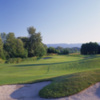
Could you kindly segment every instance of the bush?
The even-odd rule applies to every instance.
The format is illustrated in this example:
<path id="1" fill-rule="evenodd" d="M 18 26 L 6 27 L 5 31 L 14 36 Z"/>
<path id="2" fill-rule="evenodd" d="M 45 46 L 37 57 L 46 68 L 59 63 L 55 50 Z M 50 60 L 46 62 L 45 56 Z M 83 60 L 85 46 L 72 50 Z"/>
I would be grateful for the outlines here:
<path id="1" fill-rule="evenodd" d="M 0 59 L 0 64 L 6 62 L 2 59 Z"/>
<path id="2" fill-rule="evenodd" d="M 30 57 L 26 58 L 23 58 L 23 61 L 25 62 L 28 61 L 26 62 L 30 61 L 34 61 L 38 59 L 37 57 Z"/>
<path id="3" fill-rule="evenodd" d="M 12 58 L 8 59 L 5 63 L 18 63 L 22 62 L 22 58 Z"/>

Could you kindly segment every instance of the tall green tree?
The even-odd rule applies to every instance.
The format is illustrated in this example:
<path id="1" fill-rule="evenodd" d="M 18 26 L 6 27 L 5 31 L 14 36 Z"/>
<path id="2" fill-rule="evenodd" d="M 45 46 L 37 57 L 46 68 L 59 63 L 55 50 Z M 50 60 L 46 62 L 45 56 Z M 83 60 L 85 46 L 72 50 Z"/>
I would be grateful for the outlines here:
<path id="1" fill-rule="evenodd" d="M 16 53 L 16 39 L 14 33 L 9 33 L 8 35 L 7 33 L 6 41 L 4 45 L 4 48 L 7 53 L 8 53 L 7 56 L 9 58 L 15 57 Z"/>
<path id="2" fill-rule="evenodd" d="M 39 56 L 43 55 L 38 52 L 40 51 L 41 53 L 41 50 L 45 50 L 45 48 L 42 43 L 42 40 L 41 33 L 37 32 L 39 33 L 36 33 L 36 29 L 34 27 L 30 27 L 26 30 L 28 30 L 29 36 L 29 42 L 28 55 L 30 57 L 39 55 Z M 45 54 L 44 52 L 43 54 Z M 37 50 L 37 48 L 38 48 L 38 49 Z"/>
<path id="3" fill-rule="evenodd" d="M 47 51 L 43 44 L 41 43 L 38 45 L 37 46 L 35 49 L 35 52 L 34 52 L 36 56 L 39 56 L 40 57 L 46 54 L 47 52 Z"/>
<path id="4" fill-rule="evenodd" d="M 1 37 L 3 43 L 5 43 L 6 39 L 6 35 L 7 37 L 6 33 L 2 32 L 4 33 L 0 33 L 0 37 Z"/>
<path id="5" fill-rule="evenodd" d="M 15 56 L 18 57 L 22 57 L 23 58 L 27 57 L 27 54 L 28 56 L 27 50 L 24 49 L 24 45 L 21 39 L 16 39 L 16 52 Z"/>
<path id="6" fill-rule="evenodd" d="M 36 33 L 36 29 L 33 27 L 28 27 L 27 30 L 30 36 Z"/>
<path id="7" fill-rule="evenodd" d="M 5 58 L 4 54 L 3 45 L 2 39 L 0 37 L 0 58 L 4 59 Z"/>
<path id="8" fill-rule="evenodd" d="M 8 35 L 7 33 L 6 41 L 4 45 L 4 48 L 6 52 L 7 56 L 7 58 L 21 57 L 27 57 L 27 52 L 24 48 L 24 44 L 23 43 L 20 39 L 16 39 L 14 33 L 9 33 Z"/>
<path id="9" fill-rule="evenodd" d="M 27 37 L 18 37 L 18 39 L 21 39 L 23 43 L 25 49 L 28 50 L 29 46 L 29 38 Z"/>

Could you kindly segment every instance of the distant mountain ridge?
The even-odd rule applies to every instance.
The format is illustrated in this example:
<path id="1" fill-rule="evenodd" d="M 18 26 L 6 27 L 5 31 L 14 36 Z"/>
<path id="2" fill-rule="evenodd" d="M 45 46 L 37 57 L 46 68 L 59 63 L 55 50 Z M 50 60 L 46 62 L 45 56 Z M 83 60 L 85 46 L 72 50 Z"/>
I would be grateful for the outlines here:
<path id="1" fill-rule="evenodd" d="M 49 47 L 54 47 L 55 48 L 59 46 L 65 48 L 71 48 L 76 47 L 81 48 L 82 43 L 77 43 L 73 44 L 75 43 L 69 44 L 65 43 L 61 43 L 59 44 L 46 44 L 48 48 Z"/>

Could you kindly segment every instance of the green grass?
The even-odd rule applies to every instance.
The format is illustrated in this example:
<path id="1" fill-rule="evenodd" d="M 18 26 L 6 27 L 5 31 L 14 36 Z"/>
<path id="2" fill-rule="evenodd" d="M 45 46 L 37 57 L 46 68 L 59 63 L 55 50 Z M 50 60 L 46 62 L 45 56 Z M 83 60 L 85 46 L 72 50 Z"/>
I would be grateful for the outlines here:
<path id="1" fill-rule="evenodd" d="M 41 90 L 40 89 L 39 95 L 44 98 L 55 98 L 69 96 L 77 93 L 83 90 L 96 83 L 96 82 L 100 82 L 100 68 L 99 70 L 91 71 L 83 72 L 74 74 L 68 75 L 63 76 L 52 79 L 53 81 L 51 84 L 45 87 Z"/>
<path id="2" fill-rule="evenodd" d="M 84 89 L 98 81 L 99 81 L 99 77 L 98 79 L 97 78 L 99 74 L 100 66 L 100 55 L 93 55 L 89 56 L 77 55 L 73 54 L 74 55 L 62 55 L 46 56 L 48 57 L 52 57 L 49 59 L 43 59 L 43 58 L 36 60 L 36 58 L 30 58 L 24 59 L 24 61 L 18 64 L 0 64 L 0 85 L 9 84 L 29 83 L 47 80 L 52 80 L 52 84 L 51 84 L 42 90 L 41 91 L 43 92 L 40 92 L 40 96 L 48 98 L 57 97 L 67 96 L 78 92 Z M 74 84 L 78 84 L 77 86 L 73 87 L 73 85 L 75 81 L 76 83 Z M 86 83 L 88 79 L 92 79 L 88 83 L 90 84 Z M 98 69 L 98 74 L 97 76 L 96 73 L 97 71 L 93 71 Z M 48 88 L 51 92 L 51 94 L 48 92 L 47 91 Z M 68 91 L 69 92 L 64 93 L 67 89 Z M 96 81 L 94 80 L 95 78 L 97 79 Z M 70 83 L 73 83 L 73 84 L 70 85 Z M 75 88 L 75 91 L 72 90 Z M 63 93 L 63 89 L 65 89 Z M 78 85 L 80 84 L 82 84 L 82 85 Z M 93 77 L 90 76 L 92 75 Z M 83 80 L 84 80 L 86 81 L 82 81 Z M 83 82 L 83 84 L 81 83 L 82 82 Z M 60 87 L 59 89 L 57 88 Z M 46 96 L 44 95 L 47 94 Z M 55 95 L 50 95 L 53 94 Z M 78 82 L 79 80 L 79 84 Z M 84 85 L 85 84 L 87 85 Z M 80 88 L 81 87 L 83 88 Z M 69 91 L 68 89 L 69 88 Z"/>
<path id="3" fill-rule="evenodd" d="M 23 83 L 34 82 L 42 79 L 46 79 L 62 75 L 67 74 L 68 74 L 63 66 L 64 65 L 65 67 L 68 62 L 77 61 L 83 59 L 82 57 L 78 57 L 62 56 L 52 56 L 52 58 L 50 59 L 45 59 L 33 60 L 32 62 L 32 59 L 29 59 L 21 63 L 17 64 L 0 64 L 0 85 L 7 84 L 12 84 Z"/>

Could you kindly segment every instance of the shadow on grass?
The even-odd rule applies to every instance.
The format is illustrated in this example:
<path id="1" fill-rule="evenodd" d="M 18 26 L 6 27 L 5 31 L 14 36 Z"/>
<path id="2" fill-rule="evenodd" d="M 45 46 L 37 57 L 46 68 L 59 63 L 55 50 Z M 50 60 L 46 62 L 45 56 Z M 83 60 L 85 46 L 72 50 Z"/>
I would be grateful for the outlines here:
<path id="1" fill-rule="evenodd" d="M 16 67 L 22 67 L 35 66 L 39 66 L 52 65 L 61 64 L 65 64 L 75 62 L 85 63 L 83 62 L 86 61 L 90 59 L 97 58 L 95 57 L 88 57 L 86 58 L 74 61 L 69 61 L 63 62 L 51 63 L 46 63 L 34 64 L 22 64 L 18 65 L 20 64 L 13 66 Z"/>
<path id="2" fill-rule="evenodd" d="M 34 66 L 38 66 L 51 65 L 60 64 L 64 64 L 72 62 L 77 62 L 75 61 L 70 61 L 68 62 L 63 62 L 53 63 L 49 63 L 37 64 L 26 64 L 16 65 L 13 67 L 23 67 Z"/>
<path id="3" fill-rule="evenodd" d="M 42 59 L 51 59 L 53 57 L 45 57 Z"/>

